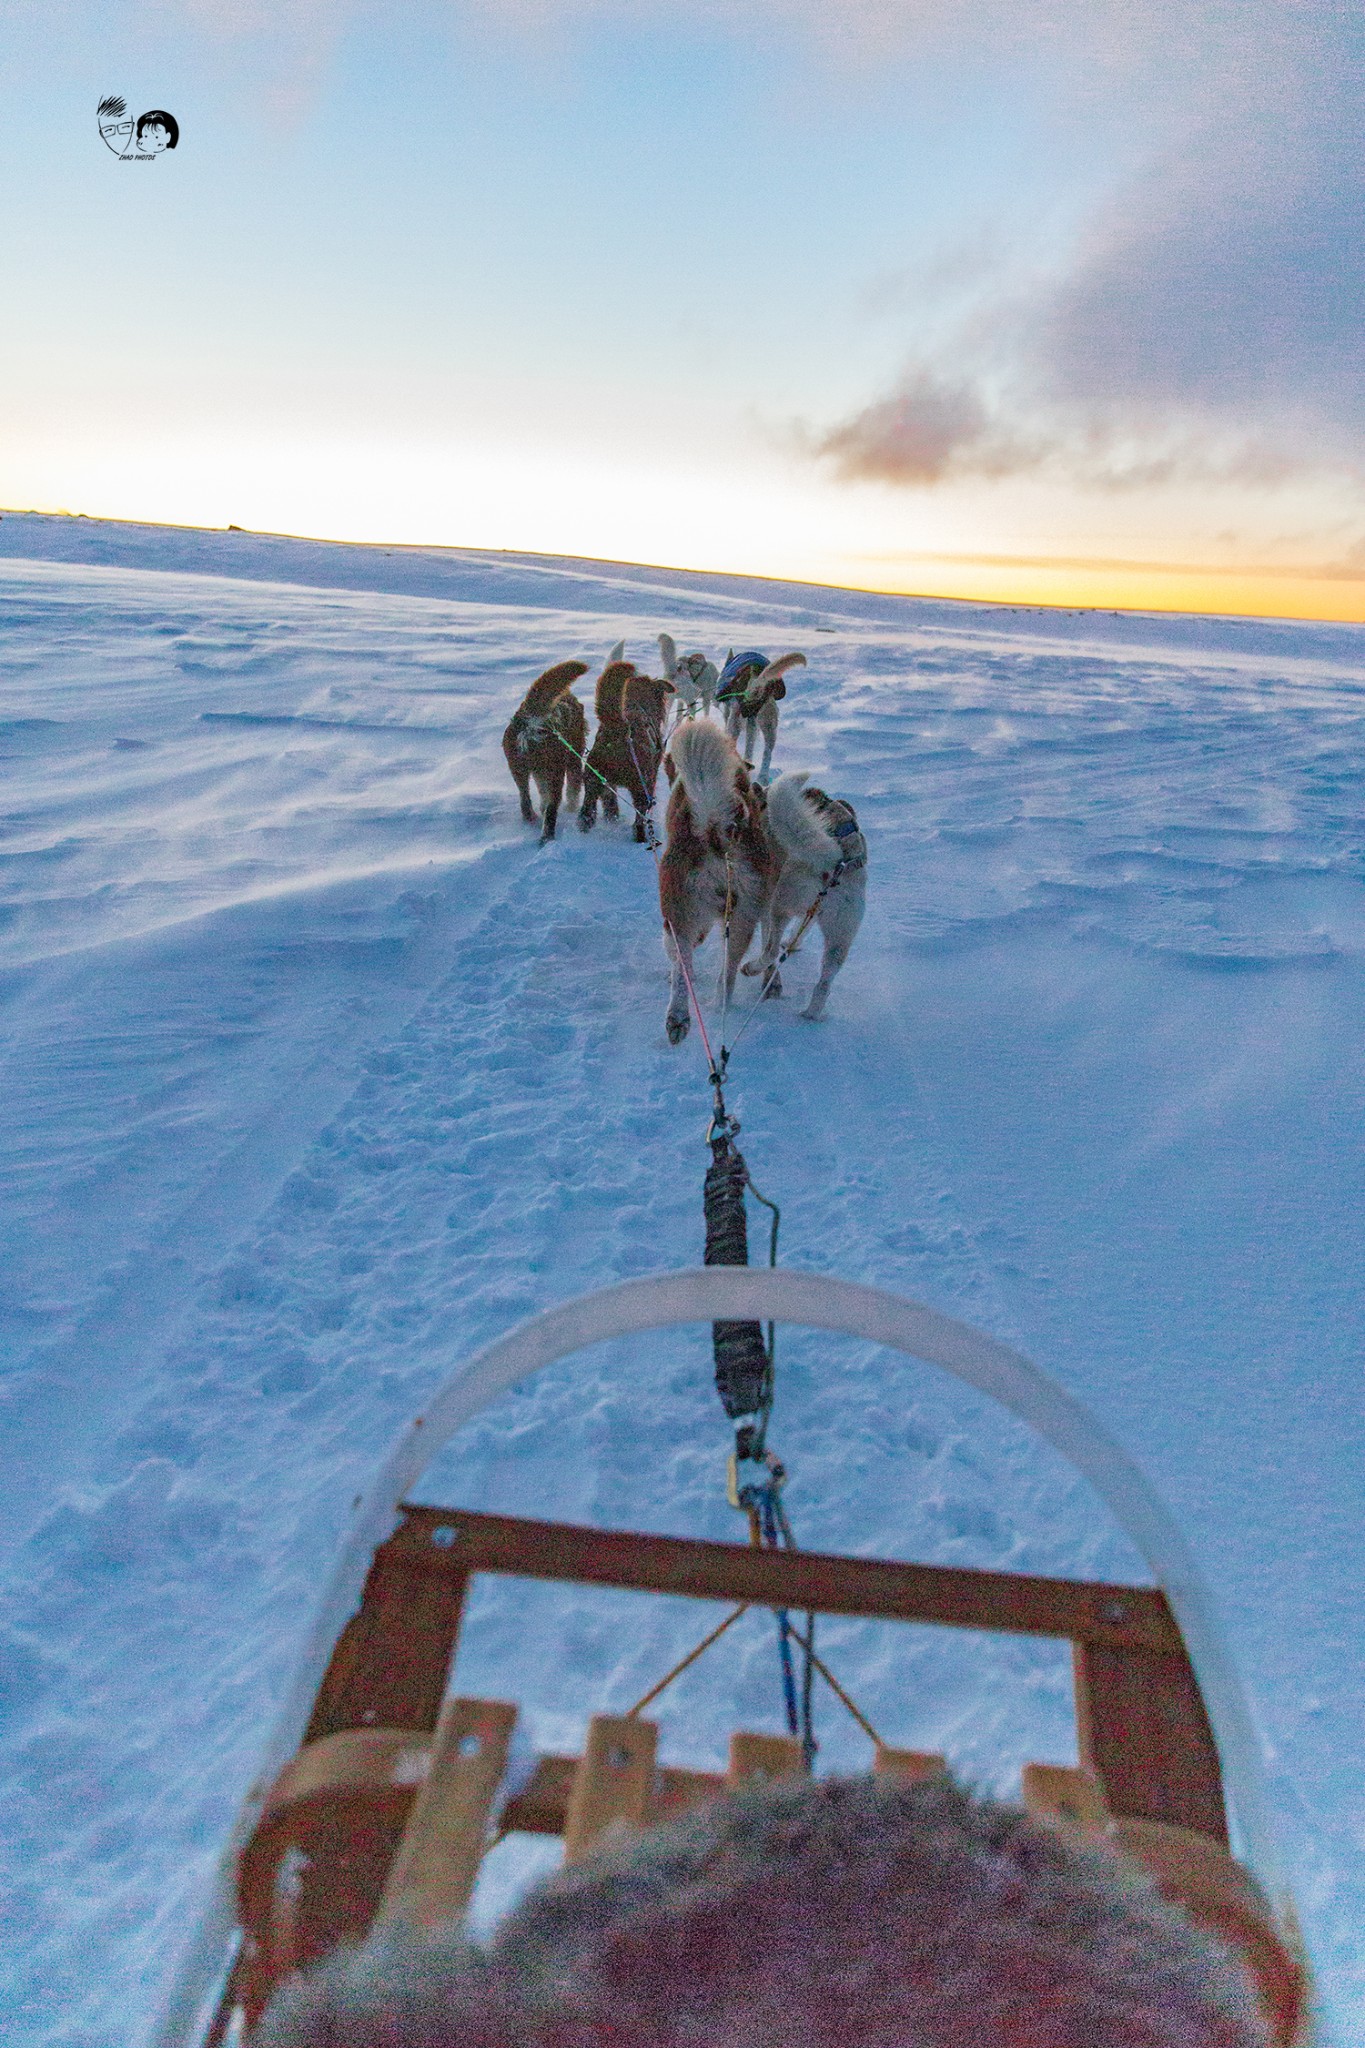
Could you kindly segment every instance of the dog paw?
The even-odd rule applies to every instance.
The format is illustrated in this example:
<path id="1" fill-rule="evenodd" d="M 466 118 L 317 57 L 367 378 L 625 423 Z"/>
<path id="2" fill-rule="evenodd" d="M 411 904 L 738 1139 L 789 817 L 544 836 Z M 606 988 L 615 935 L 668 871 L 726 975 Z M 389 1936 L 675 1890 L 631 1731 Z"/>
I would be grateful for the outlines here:
<path id="1" fill-rule="evenodd" d="M 595 817 L 584 812 L 579 815 L 578 821 L 580 830 L 585 833 L 593 829 L 595 822 Z"/>
<path id="2" fill-rule="evenodd" d="M 780 974 L 774 974 L 762 991 L 763 1000 L 769 1000 L 782 996 L 782 984 Z"/>
<path id="3" fill-rule="evenodd" d="M 811 1022 L 821 1021 L 823 1014 L 823 1005 L 818 1008 L 806 1007 L 798 1013 L 803 1020 Z"/>
<path id="4" fill-rule="evenodd" d="M 746 976 L 752 976 L 762 971 L 762 964 L 760 960 L 743 964 L 740 971 Z"/>
<path id="5" fill-rule="evenodd" d="M 670 1014 L 665 1021 L 669 1043 L 675 1045 L 679 1043 L 689 1034 L 690 1018 L 685 1014 L 680 1017 Z"/>

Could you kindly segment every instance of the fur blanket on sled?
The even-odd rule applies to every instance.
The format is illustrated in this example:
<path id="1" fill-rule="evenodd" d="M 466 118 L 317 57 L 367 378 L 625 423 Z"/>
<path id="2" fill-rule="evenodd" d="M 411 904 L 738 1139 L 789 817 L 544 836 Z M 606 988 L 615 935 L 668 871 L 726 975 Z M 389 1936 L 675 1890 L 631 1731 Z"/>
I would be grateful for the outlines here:
<path id="1" fill-rule="evenodd" d="M 482 1953 L 454 1933 L 427 1937 L 398 1928 L 285 1988 L 261 2026 L 252 2048 L 1263 2048 L 1266 2036 L 1246 1979 L 1136 1872 L 1005 1805 L 973 1798 L 946 1779 L 909 1786 L 868 1779 L 796 1779 L 740 1792 L 673 1823 L 621 1841 L 554 1877 L 514 1911 Z"/>

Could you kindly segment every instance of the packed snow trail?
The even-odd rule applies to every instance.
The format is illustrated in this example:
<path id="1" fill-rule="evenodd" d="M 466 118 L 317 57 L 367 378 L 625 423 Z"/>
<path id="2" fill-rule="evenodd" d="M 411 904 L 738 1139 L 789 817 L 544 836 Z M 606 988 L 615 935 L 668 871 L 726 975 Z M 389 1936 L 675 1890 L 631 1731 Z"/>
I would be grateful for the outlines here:
<path id="1" fill-rule="evenodd" d="M 7 1415 L 22 1452 L 0 1619 L 0 1770 L 9 1808 L 6 2021 L 15 2043 L 108 2048 L 145 2024 L 284 1684 L 355 1493 L 450 1365 L 530 1311 L 608 1281 L 697 1259 L 709 1094 L 696 1038 L 669 1049 L 654 866 L 623 825 L 534 847 L 496 744 L 524 682 L 553 658 L 598 658 L 619 633 L 642 660 L 662 627 L 697 645 L 804 643 L 812 662 L 785 702 L 776 760 L 853 799 L 871 847 L 868 918 L 820 1026 L 796 1019 L 820 954 L 810 937 L 741 1043 L 727 1091 L 756 1181 L 783 1204 L 782 1259 L 916 1294 L 1033 1353 L 1148 1467 L 1207 1566 L 1272 1748 L 1286 1854 L 1343 2043 L 1365 2009 L 1355 1930 L 1365 1898 L 1365 1811 L 1351 1765 L 1362 1684 L 1351 1590 L 1360 1580 L 1362 842 L 1359 632 L 1223 622 L 1066 619 L 619 569 L 6 519 L 0 526 L 0 655 L 5 660 L 4 1069 Z M 1138 1569 L 1083 1486 L 985 1402 L 865 1347 L 781 1331 L 775 1440 L 793 1465 L 790 1511 L 811 1545 L 1120 1577 Z M 430 1498 L 733 1537 L 706 1331 L 570 1359 L 482 1417 L 430 1478 Z M 1009 1785 L 1025 1756 L 1065 1757 L 1072 1739 L 1066 1660 L 1046 1645 L 829 1624 L 823 1647 L 874 1720 L 982 1782 Z M 471 1606 L 460 1683 L 524 1697 L 537 1744 L 572 1748 L 590 1710 L 633 1700 L 703 1628 L 706 1609 L 490 1586 Z M 780 1725 L 773 1634 L 757 1616 L 661 1701 L 667 1757 L 706 1762 L 735 1723 Z M 826 1701 L 822 1761 L 858 1766 L 864 1746 Z"/>

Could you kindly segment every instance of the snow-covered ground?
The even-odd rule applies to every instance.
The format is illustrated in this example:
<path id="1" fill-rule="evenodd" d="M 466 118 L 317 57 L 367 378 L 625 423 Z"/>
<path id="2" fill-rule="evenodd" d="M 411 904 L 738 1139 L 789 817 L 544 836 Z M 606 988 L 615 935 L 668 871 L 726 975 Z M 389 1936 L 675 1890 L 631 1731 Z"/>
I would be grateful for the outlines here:
<path id="1" fill-rule="evenodd" d="M 782 1259 L 916 1295 L 1019 1346 L 1080 1397 L 1150 1474 L 1205 1566 L 1264 1735 L 1276 1814 L 1331 2028 L 1342 2046 L 1365 2032 L 1361 1641 L 1365 635 L 1353 628 L 990 609 L 589 563 L 315 544 L 6 515 L 0 526 L 0 985 L 5 1489 L 0 1665 L 5 2040 L 116 2048 L 143 2038 L 287 1679 L 349 1510 L 392 1437 L 459 1358 L 531 1311 L 612 1279 L 697 1261 L 707 1099 L 697 1042 L 669 1049 L 652 861 L 621 825 L 540 848 L 519 821 L 497 736 L 527 679 L 555 658 L 598 658 L 619 634 L 643 661 L 662 627 L 687 644 L 805 647 L 776 755 L 855 800 L 872 846 L 867 924 L 820 1027 L 770 1003 L 736 1054 L 733 1096 L 755 1180 L 783 1204 Z M 785 1334 L 777 1424 L 798 1535 L 815 1546 L 1119 1578 L 1141 1570 L 1091 1494 L 1008 1418 L 935 1374 L 859 1345 Z M 705 1341 L 685 1332 L 564 1362 L 472 1426 L 424 1492 L 466 1504 L 734 1537 Z M 1023 1759 L 1073 1753 L 1067 1666 L 1050 1646 L 828 1624 L 829 1656 L 888 1739 L 944 1751 L 970 1778 L 1009 1789 Z M 693 1606 L 502 1587 L 479 1594 L 466 1631 L 461 1688 L 518 1692 L 539 1746 L 572 1746 L 591 1710 L 628 1705 L 700 1629 Z M 662 1702 L 666 1761 L 718 1760 L 729 1727 L 780 1725 L 771 1625 L 754 1616 Z M 857 1730 L 822 1702 L 823 1761 L 860 1765 Z M 798 998 L 815 970 L 809 946 L 788 981 Z M 485 1916 L 518 1874 L 491 1877 Z"/>

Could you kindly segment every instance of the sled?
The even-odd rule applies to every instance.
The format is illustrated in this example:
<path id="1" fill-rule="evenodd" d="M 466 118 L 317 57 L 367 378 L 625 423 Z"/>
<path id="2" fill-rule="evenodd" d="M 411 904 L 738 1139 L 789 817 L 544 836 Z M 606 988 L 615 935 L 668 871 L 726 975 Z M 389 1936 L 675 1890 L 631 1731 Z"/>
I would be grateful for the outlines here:
<path id="1" fill-rule="evenodd" d="M 784 1270 L 711 1267 L 612 1287 L 524 1324 L 462 1368 L 402 1440 L 357 1518 L 300 1673 L 221 1870 L 217 1898 L 186 1961 L 158 2038 L 162 2048 L 241 2048 L 280 1982 L 391 1920 L 436 1926 L 464 1915 L 488 1847 L 514 1831 L 561 1837 L 570 1862 L 611 1834 L 676 1815 L 750 1778 L 805 1770 L 799 1741 L 736 1728 L 724 1774 L 659 1754 L 659 1726 L 642 1710 L 592 1715 L 580 1756 L 544 1755 L 509 1775 L 517 1703 L 460 1694 L 457 1649 L 467 1587 L 480 1574 L 734 1602 L 738 1606 L 1050 1637 L 1072 1645 L 1080 1768 L 1038 1762 L 1024 1767 L 1021 1800 L 1035 1814 L 1145 1868 L 1165 1894 L 1245 1962 L 1278 2048 L 1305 2042 L 1307 1982 L 1265 1815 L 1257 1750 L 1238 1682 L 1179 1534 L 1139 1473 L 1075 1401 L 1015 1352 L 920 1305 L 865 1287 Z M 869 1338 L 946 1369 L 1003 1402 L 1067 1455 L 1094 1485 L 1153 1570 L 1156 1585 L 1111 1584 L 632 1533 L 417 1504 L 407 1498 L 425 1466 L 457 1427 L 520 1379 L 587 1343 L 715 1317 L 765 1317 Z M 945 1769 L 943 1757 L 876 1741 L 867 1763 L 877 1774 L 915 1780 Z"/>

